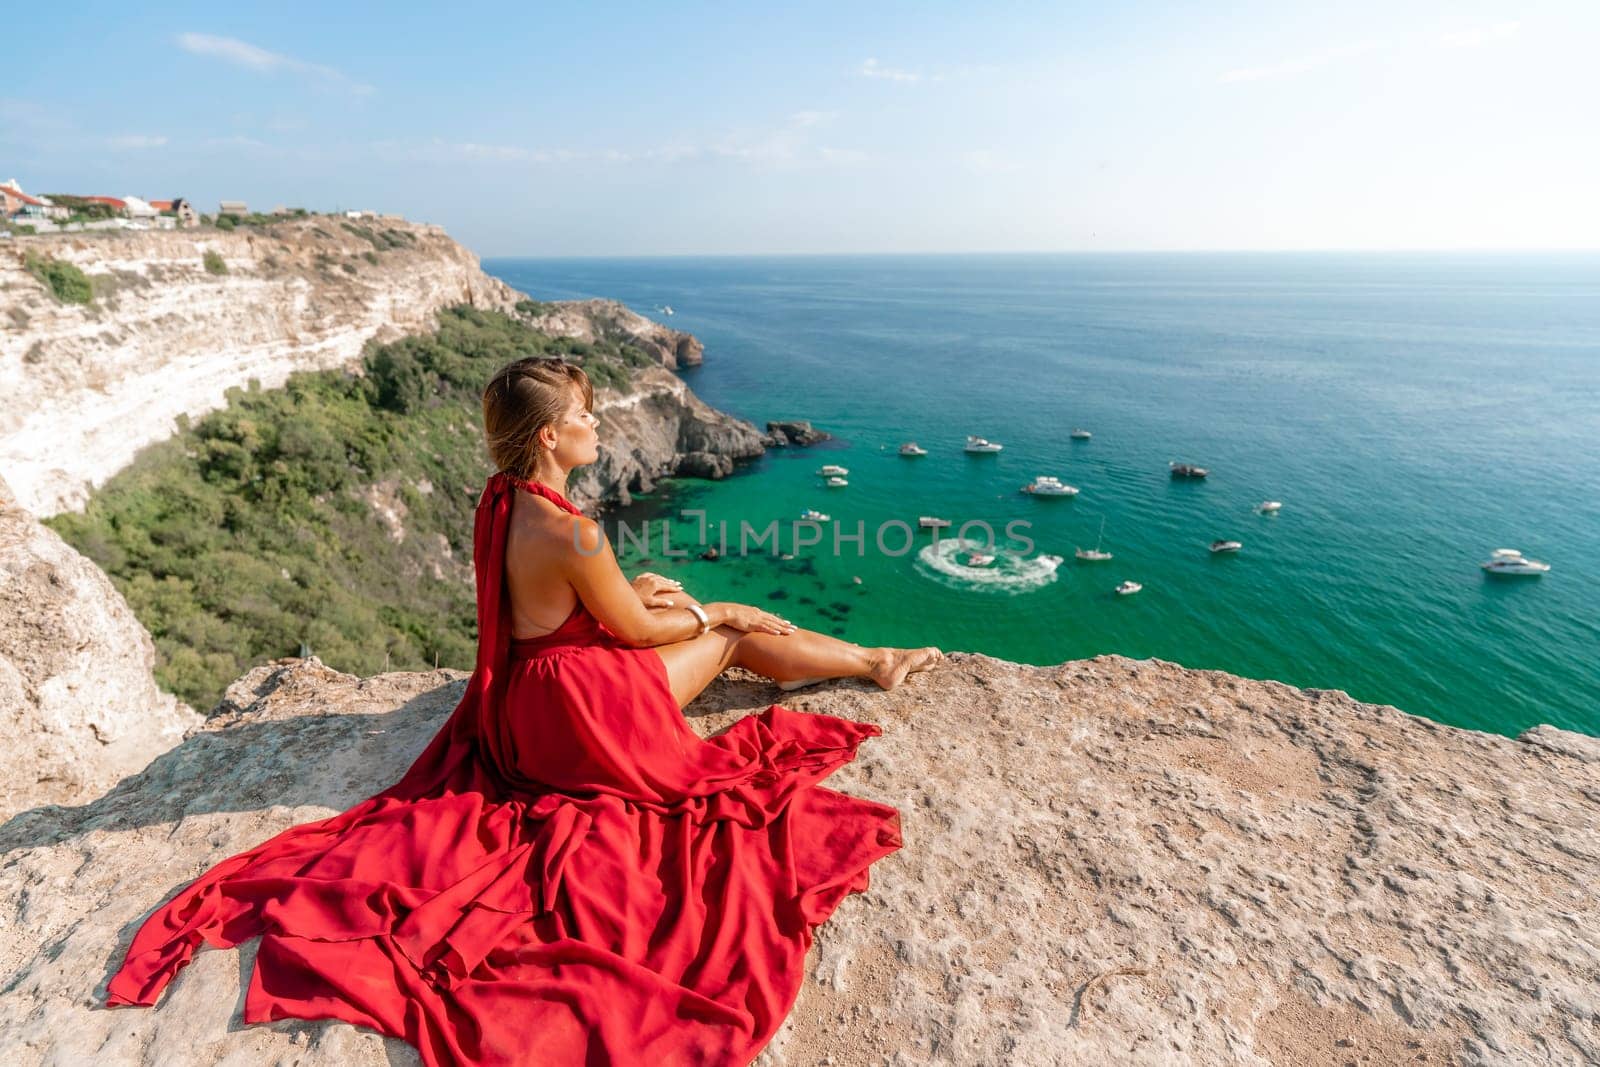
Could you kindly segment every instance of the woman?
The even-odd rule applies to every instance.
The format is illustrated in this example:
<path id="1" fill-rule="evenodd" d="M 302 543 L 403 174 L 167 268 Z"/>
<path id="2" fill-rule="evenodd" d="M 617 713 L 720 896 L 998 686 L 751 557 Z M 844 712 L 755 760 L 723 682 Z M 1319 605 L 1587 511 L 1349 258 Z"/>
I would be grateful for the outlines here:
<path id="1" fill-rule="evenodd" d="M 746 1064 L 772 1036 L 797 995 L 811 933 L 847 894 L 866 888 L 870 864 L 900 846 L 896 810 L 819 786 L 877 727 L 773 706 L 706 743 L 689 729 L 680 711 L 725 666 L 739 664 L 785 682 L 843 675 L 870 677 L 887 688 L 941 658 L 937 650 L 868 650 L 804 631 L 758 608 L 696 603 L 652 576 L 630 587 L 598 529 L 561 495 L 567 473 L 598 454 L 589 382 L 576 366 L 531 358 L 504 367 L 484 393 L 490 453 L 501 468 L 484 490 L 474 524 L 480 650 L 460 706 L 398 784 L 337 816 L 289 829 L 255 849 L 223 861 L 156 911 L 141 927 L 107 990 L 110 1005 L 151 1005 L 202 943 L 225 948 L 261 936 L 245 1000 L 245 1021 L 336 1018 L 411 1041 L 428 1064 Z"/>

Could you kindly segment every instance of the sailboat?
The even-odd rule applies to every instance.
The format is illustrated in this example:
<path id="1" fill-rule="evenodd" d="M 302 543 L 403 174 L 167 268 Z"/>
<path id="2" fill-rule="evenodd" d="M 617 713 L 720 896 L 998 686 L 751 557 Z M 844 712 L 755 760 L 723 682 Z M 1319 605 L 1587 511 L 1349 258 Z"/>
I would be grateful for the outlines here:
<path id="1" fill-rule="evenodd" d="M 1095 548 L 1091 550 L 1075 549 L 1075 557 L 1081 561 L 1107 561 L 1113 559 L 1113 554 L 1107 551 L 1102 551 L 1101 546 L 1106 518 L 1102 517 L 1102 522 Z"/>

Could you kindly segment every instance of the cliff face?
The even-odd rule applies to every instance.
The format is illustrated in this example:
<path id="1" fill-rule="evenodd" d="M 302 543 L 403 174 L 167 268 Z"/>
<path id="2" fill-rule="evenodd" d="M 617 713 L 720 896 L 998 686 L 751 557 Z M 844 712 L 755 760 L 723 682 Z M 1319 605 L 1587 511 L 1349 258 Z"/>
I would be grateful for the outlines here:
<path id="1" fill-rule="evenodd" d="M 0 777 L 0 819 L 37 804 L 77 802 L 100 793 L 180 741 L 186 730 L 199 724 L 201 717 L 170 695 L 158 690 L 151 675 L 155 652 L 151 638 L 104 574 L 11 500 L 5 482 L 0 479 L 0 750 L 5 753 L 6 773 Z"/>
<path id="2" fill-rule="evenodd" d="M 816 941 L 795 1011 L 760 1061 L 763 1065 L 1116 1064 L 1578 1063 L 1600 1058 L 1600 741 L 1543 727 L 1515 740 L 1454 729 L 1343 696 L 1111 656 L 1042 669 L 961 654 L 888 695 L 853 681 L 789 695 L 786 705 L 878 723 L 885 730 L 827 784 L 900 809 L 906 847 L 873 868 L 871 890 L 846 900 Z M 237 1028 L 241 967 L 231 952 L 203 951 L 155 1010 L 98 1010 L 105 978 L 152 907 L 206 867 L 293 824 L 339 811 L 396 780 L 461 697 L 464 677 L 449 671 L 355 679 L 306 660 L 255 669 L 229 690 L 233 708 L 93 804 L 26 812 L 0 829 L 0 1042 L 9 1062 L 415 1064 L 407 1047 L 339 1023 Z M 689 708 L 690 723 L 704 736 L 778 698 L 770 683 L 733 671 Z"/>
<path id="3" fill-rule="evenodd" d="M 616 301 L 592 299 L 543 304 L 530 313 L 528 320 L 534 327 L 548 334 L 573 337 L 586 341 L 625 340 L 650 354 L 669 370 L 703 363 L 703 345 L 691 335 L 670 328 L 639 315 Z"/>
<path id="4" fill-rule="evenodd" d="M 463 303 L 510 311 L 519 294 L 482 272 L 475 257 L 435 227 L 394 220 L 355 223 L 335 218 L 311 218 L 255 229 L 74 234 L 12 241 L 0 253 L 0 412 L 0 465 L 22 507 L 41 517 L 82 506 L 89 490 L 126 465 L 141 447 L 171 435 L 178 415 L 196 415 L 224 405 L 226 389 L 256 379 L 270 389 L 294 371 L 342 366 L 358 359 L 366 342 L 431 330 L 439 308 Z M 61 303 L 24 265 L 25 252 L 74 264 L 88 276 L 97 294 L 88 306 Z M 206 269 L 208 253 L 220 258 L 226 274 Z"/>

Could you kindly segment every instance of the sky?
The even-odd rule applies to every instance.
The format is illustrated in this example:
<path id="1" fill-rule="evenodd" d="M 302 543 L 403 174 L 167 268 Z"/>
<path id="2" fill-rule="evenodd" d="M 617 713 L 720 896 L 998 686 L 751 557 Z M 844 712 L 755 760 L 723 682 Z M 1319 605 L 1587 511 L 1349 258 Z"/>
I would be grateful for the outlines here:
<path id="1" fill-rule="evenodd" d="M 441 224 L 480 256 L 551 256 L 1275 249 L 1600 249 L 1600 1 L 1089 3 L 536 4 L 514 4 L 76 4 L 30 6 L 26 31 L 0 35 L 0 181 L 15 177 L 28 192 L 185 197 L 212 211 L 219 199 L 243 199 L 253 208 L 370 209 Z"/>

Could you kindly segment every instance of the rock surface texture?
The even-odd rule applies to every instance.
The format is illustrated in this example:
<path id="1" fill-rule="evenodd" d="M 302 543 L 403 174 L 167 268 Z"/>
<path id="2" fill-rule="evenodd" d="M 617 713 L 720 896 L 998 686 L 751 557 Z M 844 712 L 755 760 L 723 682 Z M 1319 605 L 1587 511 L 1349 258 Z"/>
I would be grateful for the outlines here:
<path id="1" fill-rule="evenodd" d="M 151 639 L 104 573 L 14 503 L 5 482 L 0 479 L 0 745 L 6 771 L 0 778 L 0 819 L 37 804 L 81 802 L 100 793 L 178 743 L 187 729 L 198 726 L 201 718 L 175 698 L 158 690 L 151 675 L 155 654 Z"/>
<path id="2" fill-rule="evenodd" d="M 849 681 L 787 695 L 786 705 L 879 723 L 885 731 L 828 784 L 900 808 L 906 848 L 874 867 L 872 889 L 845 902 L 819 935 L 795 1011 L 760 1061 L 766 1067 L 800 1065 L 1584 1063 L 1600 1061 L 1600 740 L 1543 728 L 1514 739 L 1454 729 L 1336 694 L 1109 656 L 1040 669 L 962 653 L 889 694 Z M 241 961 L 231 952 L 203 952 L 155 1010 L 100 1010 L 103 983 L 144 916 L 169 893 L 213 863 L 292 824 L 335 812 L 395 781 L 456 704 L 464 681 L 452 672 L 352 678 L 306 660 L 256 668 L 230 689 L 228 710 L 92 804 L 27 811 L 0 827 L 0 1060 L 8 1064 L 414 1064 L 406 1046 L 342 1024 L 290 1022 L 239 1028 Z M 709 734 L 779 698 L 768 682 L 732 671 L 688 710 L 696 730 Z"/>
<path id="3" fill-rule="evenodd" d="M 552 335 L 573 337 L 590 343 L 608 340 L 629 343 L 650 355 L 669 371 L 703 363 L 703 344 L 690 334 L 675 330 L 642 316 L 614 300 L 590 299 L 539 304 L 528 314 L 528 320 L 535 328 Z"/>

